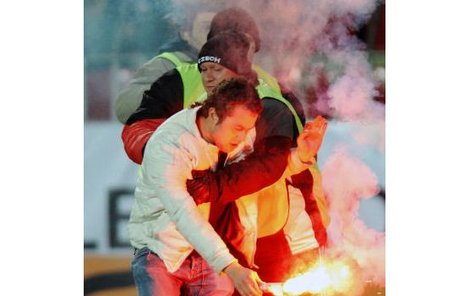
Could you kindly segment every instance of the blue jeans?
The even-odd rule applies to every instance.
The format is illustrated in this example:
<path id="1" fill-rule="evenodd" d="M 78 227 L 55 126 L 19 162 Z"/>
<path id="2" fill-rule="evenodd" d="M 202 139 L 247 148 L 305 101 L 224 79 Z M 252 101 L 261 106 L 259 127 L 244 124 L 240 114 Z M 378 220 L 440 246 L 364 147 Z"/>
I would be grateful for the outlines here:
<path id="1" fill-rule="evenodd" d="M 161 259 L 147 248 L 143 248 L 137 251 L 132 262 L 132 271 L 139 296 L 176 296 L 180 295 L 195 296 L 225 296 L 232 295 L 234 291 L 234 285 L 226 274 L 218 275 L 198 253 L 192 252 L 184 261 L 180 268 L 173 273 L 169 272 Z"/>

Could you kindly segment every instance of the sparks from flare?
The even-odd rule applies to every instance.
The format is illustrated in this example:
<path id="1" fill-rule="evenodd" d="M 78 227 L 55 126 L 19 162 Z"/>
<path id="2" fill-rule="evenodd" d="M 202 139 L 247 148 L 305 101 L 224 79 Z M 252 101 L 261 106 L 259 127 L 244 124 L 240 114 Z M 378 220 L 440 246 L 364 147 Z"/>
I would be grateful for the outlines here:
<path id="1" fill-rule="evenodd" d="M 327 295 L 338 292 L 341 293 L 347 292 L 352 285 L 352 274 L 349 266 L 345 263 L 341 261 L 327 261 L 323 259 L 319 261 L 319 263 L 306 272 L 290 279 L 283 284 L 283 291 L 289 295 L 300 295 L 304 293 L 319 293 L 322 295 Z"/>

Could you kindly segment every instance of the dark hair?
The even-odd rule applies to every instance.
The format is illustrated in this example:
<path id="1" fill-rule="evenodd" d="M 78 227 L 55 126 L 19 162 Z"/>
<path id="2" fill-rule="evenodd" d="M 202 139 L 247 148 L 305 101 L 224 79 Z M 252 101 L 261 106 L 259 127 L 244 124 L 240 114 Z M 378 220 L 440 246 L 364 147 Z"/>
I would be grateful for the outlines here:
<path id="1" fill-rule="evenodd" d="M 262 110 L 261 100 L 254 85 L 245 78 L 241 77 L 236 77 L 229 80 L 222 81 L 214 90 L 208 98 L 202 102 L 193 104 L 192 107 L 200 105 L 202 106 L 197 112 L 197 116 L 207 117 L 209 109 L 213 107 L 215 110 L 219 118 L 220 123 L 226 116 L 230 115 L 235 106 L 242 105 L 250 111 L 257 114 L 260 114 Z"/>
<path id="2" fill-rule="evenodd" d="M 220 33 L 227 30 L 234 30 L 240 32 L 245 33 L 249 35 L 254 39 L 255 43 L 255 51 L 258 52 L 260 48 L 260 43 L 261 43 L 259 30 L 255 20 L 247 11 L 241 8 L 237 7 L 233 7 L 221 11 L 215 15 L 212 21 L 210 26 L 210 30 L 207 36 L 207 40 Z"/>

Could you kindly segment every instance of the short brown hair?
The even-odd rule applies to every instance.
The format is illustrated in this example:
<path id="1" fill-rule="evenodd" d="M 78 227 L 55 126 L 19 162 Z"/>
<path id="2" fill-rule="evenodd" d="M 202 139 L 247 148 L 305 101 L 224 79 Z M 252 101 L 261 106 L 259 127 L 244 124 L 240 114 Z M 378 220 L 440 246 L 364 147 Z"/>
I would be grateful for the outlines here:
<path id="1" fill-rule="evenodd" d="M 213 107 L 215 110 L 221 122 L 226 116 L 230 115 L 235 106 L 239 105 L 243 106 L 253 113 L 260 114 L 262 110 L 261 100 L 254 85 L 245 78 L 241 77 L 236 77 L 229 80 L 226 80 L 222 82 L 217 86 L 209 97 L 201 103 L 192 106 L 202 105 L 201 106 L 197 113 L 197 116 L 207 117 L 208 115 L 209 108 Z"/>

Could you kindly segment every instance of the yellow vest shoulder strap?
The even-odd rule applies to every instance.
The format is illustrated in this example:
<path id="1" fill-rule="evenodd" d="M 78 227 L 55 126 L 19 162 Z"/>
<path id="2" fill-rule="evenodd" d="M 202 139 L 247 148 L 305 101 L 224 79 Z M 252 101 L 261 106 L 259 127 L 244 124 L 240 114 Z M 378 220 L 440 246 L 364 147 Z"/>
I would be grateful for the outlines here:
<path id="1" fill-rule="evenodd" d="M 262 80 L 259 80 L 259 85 L 257 86 L 257 90 L 260 97 L 262 98 L 266 97 L 270 97 L 275 99 L 285 104 L 291 112 L 293 114 L 296 124 L 297 128 L 300 134 L 303 130 L 303 126 L 301 121 L 295 109 L 290 102 L 283 97 L 282 96 L 280 92 L 275 90 L 272 88 Z"/>
<path id="2" fill-rule="evenodd" d="M 203 87 L 200 73 L 197 67 L 197 63 L 187 64 L 187 63 L 175 68 L 179 72 L 182 79 L 184 91 L 184 103 L 183 107 L 186 108 L 190 106 L 195 102 L 205 99 L 206 93 Z"/>
<path id="3" fill-rule="evenodd" d="M 158 57 L 166 59 L 170 61 L 177 67 L 182 65 L 186 62 L 181 61 L 180 59 L 175 53 L 171 52 L 164 52 L 157 56 Z"/>
<path id="4" fill-rule="evenodd" d="M 277 81 L 274 77 L 257 65 L 253 64 L 252 69 L 257 73 L 258 79 L 260 79 L 264 82 L 270 87 L 276 91 L 280 93 L 281 92 L 280 87 Z"/>

